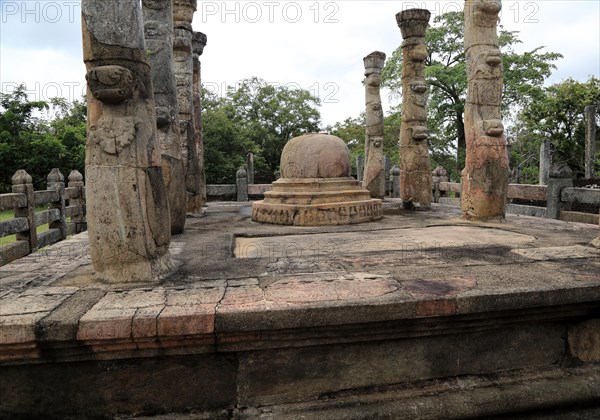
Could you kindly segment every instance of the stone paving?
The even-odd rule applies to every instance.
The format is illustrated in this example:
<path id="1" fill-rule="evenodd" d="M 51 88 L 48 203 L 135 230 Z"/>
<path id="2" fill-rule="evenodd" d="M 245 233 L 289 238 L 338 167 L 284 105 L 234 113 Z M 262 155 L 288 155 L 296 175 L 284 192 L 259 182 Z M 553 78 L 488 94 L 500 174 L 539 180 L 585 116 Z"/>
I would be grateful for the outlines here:
<path id="1" fill-rule="evenodd" d="M 399 209 L 399 199 L 385 202 L 383 220 L 356 225 L 317 227 L 266 225 L 252 222 L 250 203 L 210 203 L 204 217 L 187 219 L 186 233 L 174 237 L 169 251 L 180 263 L 175 272 L 153 283 L 112 285 L 100 283 L 91 266 L 87 234 L 81 234 L 0 268 L 0 417 L 106 418 L 120 413 L 126 415 L 202 412 L 205 418 L 380 418 L 384 412 L 391 418 L 438 418 L 441 410 L 449 417 L 477 417 L 559 406 L 568 411 L 575 404 L 595 406 L 590 418 L 599 412 L 600 343 L 600 250 L 588 245 L 598 234 L 598 226 L 512 215 L 503 223 L 477 223 L 461 221 L 459 209 L 435 205 L 430 211 L 407 212 Z"/>
<path id="2" fill-rule="evenodd" d="M 154 284 L 109 286 L 96 281 L 89 259 L 87 234 L 83 233 L 0 268 L 0 361 L 22 361 L 40 358 L 39 343 L 58 340 L 85 343 L 108 357 L 113 352 L 147 350 L 224 344 L 230 341 L 226 333 L 274 328 L 292 328 L 313 325 L 334 325 L 377 320 L 448 315 L 549 303 L 600 299 L 600 251 L 587 245 L 597 235 L 597 226 L 510 215 L 505 223 L 470 223 L 459 220 L 457 210 L 439 206 L 428 212 L 400 212 L 388 201 L 386 218 L 376 223 L 342 227 L 294 227 L 263 225 L 251 221 L 249 204 L 210 203 L 204 218 L 188 219 L 187 233 L 174 237 L 170 252 L 182 263 L 177 272 Z"/>

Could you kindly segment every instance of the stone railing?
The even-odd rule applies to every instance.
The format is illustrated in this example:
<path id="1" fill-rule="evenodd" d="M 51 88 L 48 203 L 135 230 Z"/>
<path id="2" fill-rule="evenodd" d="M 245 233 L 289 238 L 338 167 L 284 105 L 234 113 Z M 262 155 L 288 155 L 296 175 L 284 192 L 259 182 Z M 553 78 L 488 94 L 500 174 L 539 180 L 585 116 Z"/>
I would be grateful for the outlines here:
<path id="1" fill-rule="evenodd" d="M 508 200 L 528 200 L 542 202 L 546 202 L 546 207 L 509 203 L 507 209 L 508 213 L 587 223 L 599 223 L 599 216 L 595 214 L 570 211 L 572 204 L 577 203 L 588 204 L 600 206 L 600 189 L 583 187 L 584 188 L 573 187 L 572 178 L 550 177 L 547 185 L 515 184 L 509 184 L 507 195 Z M 460 206 L 460 198 L 447 198 L 447 194 L 451 192 L 461 194 L 461 183 L 442 181 L 433 183 L 433 194 L 435 201 L 441 204 L 456 206 Z"/>
<path id="2" fill-rule="evenodd" d="M 69 235 L 83 231 L 87 229 L 85 214 L 85 188 L 82 174 L 75 170 L 71 171 L 68 180 L 68 186 L 65 188 L 64 175 L 55 167 L 47 177 L 47 190 L 34 191 L 31 176 L 24 170 L 19 170 L 12 176 L 12 193 L 0 194 L 0 211 L 13 209 L 15 217 L 0 222 L 0 238 L 16 234 L 16 242 L 0 246 L 0 266 L 32 253 L 41 248 L 65 239 Z M 38 234 L 36 228 L 45 224 L 49 225 L 48 230 Z M 47 210 L 36 212 L 34 209 L 41 206 L 47 206 Z"/>

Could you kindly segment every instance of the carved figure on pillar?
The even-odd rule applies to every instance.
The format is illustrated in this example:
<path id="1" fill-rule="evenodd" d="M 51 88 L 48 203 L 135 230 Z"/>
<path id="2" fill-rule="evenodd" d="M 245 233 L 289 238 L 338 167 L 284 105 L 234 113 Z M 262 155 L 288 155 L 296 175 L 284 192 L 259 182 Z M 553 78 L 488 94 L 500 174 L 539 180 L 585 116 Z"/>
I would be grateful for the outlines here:
<path id="1" fill-rule="evenodd" d="M 174 45 L 173 50 L 173 66 L 176 78 L 179 110 L 179 116 L 182 144 L 182 157 L 184 164 L 186 192 L 186 206 L 188 214 L 201 212 L 202 204 L 200 189 L 200 184 L 196 145 L 196 138 L 193 105 L 193 60 L 192 45 L 193 33 L 191 25 L 197 4 L 197 0 L 173 0 Z"/>
<path id="2" fill-rule="evenodd" d="M 501 119 L 500 109 L 503 81 L 502 57 L 498 46 L 497 27 L 501 5 L 501 0 L 467 0 L 465 4 L 465 34 L 464 39 L 467 65 L 468 87 L 465 108 L 465 126 L 466 152 L 465 167 L 462 174 L 462 185 L 461 204 L 464 218 L 472 220 L 503 219 L 505 215 L 509 173 L 509 164 L 504 129 Z"/>
<path id="3" fill-rule="evenodd" d="M 363 188 L 368 190 L 372 198 L 376 198 L 383 199 L 385 195 L 385 173 L 383 148 L 384 130 L 383 113 L 380 94 L 381 74 L 385 61 L 386 55 L 382 52 L 376 51 L 363 58 L 365 70 L 366 135 L 365 138 L 365 168 L 362 182 Z"/>
<path id="4" fill-rule="evenodd" d="M 402 44 L 403 62 L 402 72 L 403 102 L 402 121 L 400 135 L 400 155 L 401 167 L 400 194 L 404 208 L 411 209 L 415 208 L 426 209 L 431 207 L 432 183 L 428 145 L 427 118 L 426 104 L 427 100 L 427 87 L 424 76 L 427 53 L 424 38 L 431 13 L 425 9 L 408 9 L 397 14 L 396 19 L 404 40 Z"/>
<path id="5" fill-rule="evenodd" d="M 201 32 L 194 32 L 193 35 L 193 102 L 196 146 L 200 195 L 201 203 L 206 203 L 206 184 L 204 160 L 204 151 L 202 125 L 201 112 L 201 63 L 199 58 L 202 54 L 207 42 L 207 36 Z M 201 212 L 200 208 L 193 212 Z"/>
<path id="6" fill-rule="evenodd" d="M 161 154 L 158 146 L 151 70 L 146 58 L 141 5 L 138 0 L 123 0 L 116 2 L 82 0 L 82 21 L 83 53 L 87 71 L 88 131 L 86 150 L 86 196 L 90 251 L 95 272 L 101 280 L 112 283 L 143 282 L 155 279 L 172 268 L 172 262 L 168 249 L 170 238 L 169 208 L 161 168 Z"/>
<path id="7" fill-rule="evenodd" d="M 151 68 L 154 94 L 156 105 L 156 116 L 158 140 L 162 157 L 162 171 L 168 197 L 172 234 L 179 234 L 184 231 L 186 214 L 185 181 L 185 175 L 182 157 L 182 146 L 179 122 L 179 110 L 177 100 L 177 89 L 173 67 L 173 27 L 172 0 L 142 0 L 144 19 L 144 32 L 147 52 Z"/>

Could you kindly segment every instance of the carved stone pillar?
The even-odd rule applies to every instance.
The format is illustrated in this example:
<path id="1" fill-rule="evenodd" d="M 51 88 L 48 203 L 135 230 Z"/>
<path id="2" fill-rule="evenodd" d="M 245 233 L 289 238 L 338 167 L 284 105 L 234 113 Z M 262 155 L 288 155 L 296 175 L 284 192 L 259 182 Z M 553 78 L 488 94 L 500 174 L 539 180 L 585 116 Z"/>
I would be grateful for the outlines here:
<path id="1" fill-rule="evenodd" d="M 101 280 L 113 283 L 150 281 L 172 268 L 172 261 L 169 252 L 170 232 L 168 206 L 161 168 L 161 155 L 158 147 L 151 70 L 146 58 L 141 5 L 138 0 L 124 0 L 107 2 L 82 0 L 82 17 L 83 53 L 87 71 L 88 131 L 86 150 L 86 200 L 90 250 L 95 272 Z"/>
<path id="2" fill-rule="evenodd" d="M 462 174 L 462 186 L 461 203 L 464 219 L 481 220 L 498 218 L 503 219 L 505 215 L 506 201 L 509 173 L 509 164 L 504 129 L 501 119 L 500 109 L 503 81 L 502 59 L 498 45 L 497 26 L 501 4 L 501 0 L 467 0 L 465 4 L 465 34 L 464 39 L 467 64 L 468 87 L 465 108 L 465 126 L 466 152 L 465 167 Z"/>
<path id="3" fill-rule="evenodd" d="M 384 129 L 383 113 L 380 94 L 381 74 L 385 61 L 386 55 L 382 52 L 376 51 L 363 58 L 365 70 L 366 133 L 365 144 L 365 168 L 362 182 L 363 188 L 368 190 L 372 198 L 376 198 L 383 199 L 385 195 L 385 177 L 383 147 Z"/>
<path id="4" fill-rule="evenodd" d="M 193 106 L 193 64 L 192 43 L 193 33 L 191 24 L 197 4 L 196 0 L 173 0 L 174 45 L 173 50 L 173 66 L 176 78 L 180 125 L 182 144 L 182 158 L 184 163 L 186 192 L 186 207 L 188 213 L 196 213 L 201 210 L 202 205 L 200 192 L 200 186 L 196 145 L 196 139 Z"/>
<path id="5" fill-rule="evenodd" d="M 158 138 L 162 159 L 162 170 L 169 203 L 171 227 L 171 234 L 179 234 L 184 231 L 186 214 L 185 187 L 185 176 L 182 158 L 182 146 L 179 122 L 179 109 L 177 101 L 177 89 L 173 67 L 173 25 L 172 0 L 142 0 L 146 49 L 151 67 L 154 96 L 156 104 L 157 130 Z"/>
<path id="6" fill-rule="evenodd" d="M 431 204 L 431 197 L 432 185 L 430 163 L 427 139 L 428 135 L 426 126 L 427 116 L 426 104 L 427 98 L 427 87 L 424 76 L 427 53 L 424 38 L 431 13 L 425 9 L 409 9 L 396 14 L 396 19 L 404 40 L 402 44 L 403 60 L 402 76 L 403 92 L 403 103 L 402 122 L 400 134 L 401 186 L 401 196 L 404 207 L 409 209 L 414 208 L 428 209 Z"/>
<path id="7" fill-rule="evenodd" d="M 203 33 L 194 31 L 193 36 L 193 101 L 195 132 L 195 139 L 198 167 L 199 189 L 201 203 L 206 203 L 206 184 L 204 160 L 204 151 L 202 125 L 201 112 L 201 63 L 199 59 L 207 42 L 207 36 Z M 201 207 L 194 212 L 202 212 Z"/>

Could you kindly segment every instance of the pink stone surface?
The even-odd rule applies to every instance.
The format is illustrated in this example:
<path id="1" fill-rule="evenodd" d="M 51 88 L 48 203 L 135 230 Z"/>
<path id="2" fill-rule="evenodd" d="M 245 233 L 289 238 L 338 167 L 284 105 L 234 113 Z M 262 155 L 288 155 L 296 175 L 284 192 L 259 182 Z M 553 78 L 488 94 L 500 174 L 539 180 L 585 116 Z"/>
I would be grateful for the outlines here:
<path id="1" fill-rule="evenodd" d="M 214 332 L 215 309 L 215 304 L 196 304 L 198 305 L 178 306 L 166 306 L 158 317 L 158 334 L 161 336 L 174 336 L 204 334 L 210 334 Z"/>

